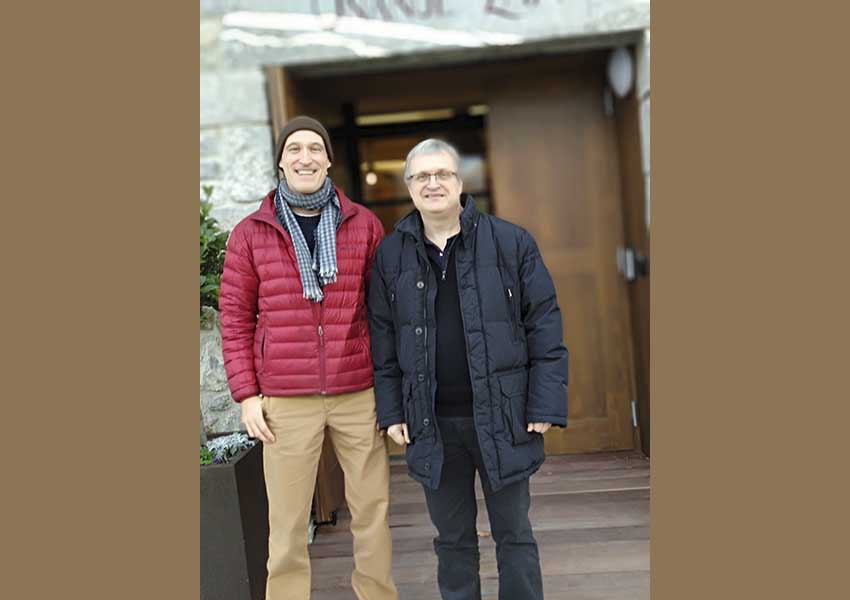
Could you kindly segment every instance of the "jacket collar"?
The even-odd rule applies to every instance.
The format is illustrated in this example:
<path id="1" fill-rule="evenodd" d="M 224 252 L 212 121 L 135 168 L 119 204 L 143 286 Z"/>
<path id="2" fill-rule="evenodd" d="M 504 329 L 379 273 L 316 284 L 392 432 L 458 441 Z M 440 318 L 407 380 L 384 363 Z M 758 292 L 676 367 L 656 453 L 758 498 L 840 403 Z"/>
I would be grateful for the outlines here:
<path id="1" fill-rule="evenodd" d="M 471 194 L 463 193 L 460 199 L 462 210 L 460 217 L 461 233 L 465 244 L 469 244 L 480 214 L 477 210 L 474 199 Z M 424 243 L 424 231 L 421 216 L 418 210 L 414 209 L 404 217 L 396 224 L 395 229 L 401 233 L 405 233 L 410 235 L 419 243 Z"/>
<path id="2" fill-rule="evenodd" d="M 285 233 L 286 231 L 277 218 L 274 201 L 277 188 L 270 191 L 263 199 L 258 210 L 248 215 L 248 218 L 268 223 Z M 335 189 L 340 203 L 340 207 L 342 215 L 342 222 L 353 216 L 356 211 L 355 203 L 349 199 L 341 189 L 335 185 Z"/>

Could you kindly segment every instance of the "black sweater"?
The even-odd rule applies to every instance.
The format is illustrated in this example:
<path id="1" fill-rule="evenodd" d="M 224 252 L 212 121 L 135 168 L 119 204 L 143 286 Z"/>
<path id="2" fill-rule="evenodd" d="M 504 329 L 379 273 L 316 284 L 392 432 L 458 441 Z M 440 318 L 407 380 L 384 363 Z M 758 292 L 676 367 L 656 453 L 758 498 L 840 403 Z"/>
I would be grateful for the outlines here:
<path id="1" fill-rule="evenodd" d="M 435 304 L 436 326 L 436 379 L 437 383 L 435 413 L 443 417 L 472 416 L 472 394 L 465 336 L 461 314 L 455 264 L 454 244 L 458 241 L 460 233 L 448 240 L 444 251 L 441 256 L 439 248 L 426 239 L 426 249 L 437 276 L 438 289 Z"/>

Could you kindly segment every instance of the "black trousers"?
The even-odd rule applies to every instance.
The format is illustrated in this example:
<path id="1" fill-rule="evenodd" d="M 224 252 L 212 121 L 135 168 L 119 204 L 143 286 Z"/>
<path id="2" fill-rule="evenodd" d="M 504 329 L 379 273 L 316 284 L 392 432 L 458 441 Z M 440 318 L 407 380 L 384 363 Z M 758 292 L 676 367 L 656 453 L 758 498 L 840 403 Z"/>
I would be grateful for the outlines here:
<path id="1" fill-rule="evenodd" d="M 493 492 L 490 488 L 471 417 L 437 417 L 445 448 L 445 455 L 439 489 L 433 490 L 423 486 L 430 517 L 438 532 L 433 544 L 438 560 L 438 586 L 443 600 L 480 600 L 479 552 L 476 523 L 477 509 L 474 487 L 475 472 L 477 468 L 482 482 L 492 535 L 496 544 L 496 553 L 499 576 L 499 600 L 543 600 L 542 580 L 538 549 L 528 516 L 530 505 L 529 482 L 525 479 Z"/>

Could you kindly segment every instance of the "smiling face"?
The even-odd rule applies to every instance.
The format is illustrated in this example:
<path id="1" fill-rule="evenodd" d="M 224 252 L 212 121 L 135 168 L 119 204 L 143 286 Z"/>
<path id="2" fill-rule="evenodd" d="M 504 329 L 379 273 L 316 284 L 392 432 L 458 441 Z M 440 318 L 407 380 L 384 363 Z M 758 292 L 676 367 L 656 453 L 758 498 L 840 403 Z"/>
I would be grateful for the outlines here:
<path id="1" fill-rule="evenodd" d="M 290 189 L 303 194 L 313 193 L 321 188 L 327 175 L 327 171 L 331 164 L 323 141 L 320 135 L 310 130 L 298 130 L 288 136 L 284 145 L 279 165 Z"/>
<path id="2" fill-rule="evenodd" d="M 428 216 L 440 216 L 460 209 L 460 195 L 462 191 L 462 182 L 457 174 L 458 166 L 452 157 L 443 151 L 437 153 L 417 154 L 410 161 L 409 169 L 410 177 L 407 182 L 409 192 L 415 206 L 420 212 Z"/>

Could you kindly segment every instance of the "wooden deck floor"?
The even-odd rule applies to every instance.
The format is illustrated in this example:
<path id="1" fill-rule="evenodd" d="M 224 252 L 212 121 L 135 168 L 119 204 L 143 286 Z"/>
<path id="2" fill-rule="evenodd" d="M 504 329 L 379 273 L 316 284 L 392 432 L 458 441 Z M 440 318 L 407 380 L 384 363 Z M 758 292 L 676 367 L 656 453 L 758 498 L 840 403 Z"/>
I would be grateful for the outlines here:
<path id="1" fill-rule="evenodd" d="M 531 519 L 540 551 L 546 600 L 640 600 L 649 598 L 649 460 L 636 452 L 610 452 L 597 454 L 550 456 L 531 481 L 532 498 Z M 407 476 L 404 463 L 391 464 L 391 493 L 390 524 L 393 534 L 393 573 L 402 600 L 439 600 L 436 578 L 436 562 L 432 542 L 435 531 L 428 517 L 421 486 Z M 337 526 L 321 526 L 310 549 L 313 573 L 312 600 L 357 600 L 349 585 L 353 565 L 349 527 L 350 516 L 344 508 L 339 514 Z M 497 600 L 497 576 L 494 541 L 486 536 L 480 538 L 482 593 L 484 600 Z M 489 532 L 486 508 L 478 481 L 479 531 Z"/>

